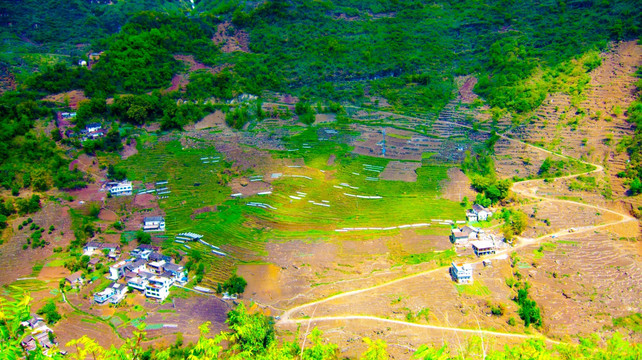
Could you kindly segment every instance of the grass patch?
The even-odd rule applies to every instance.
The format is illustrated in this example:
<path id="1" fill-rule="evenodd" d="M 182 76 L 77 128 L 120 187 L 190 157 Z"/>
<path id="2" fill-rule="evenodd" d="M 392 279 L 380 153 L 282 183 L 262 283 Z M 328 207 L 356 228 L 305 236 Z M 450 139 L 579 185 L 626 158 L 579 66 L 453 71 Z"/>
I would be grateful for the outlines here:
<path id="1" fill-rule="evenodd" d="M 33 277 L 37 277 L 41 271 L 44 266 L 44 262 L 38 262 L 33 266 L 31 275 L 29 276 Z"/>
<path id="2" fill-rule="evenodd" d="M 613 326 L 618 327 L 622 327 L 637 333 L 642 333 L 642 313 L 635 313 L 628 316 L 615 318 L 613 320 Z"/>
<path id="3" fill-rule="evenodd" d="M 444 266 L 450 264 L 457 255 L 455 249 L 450 249 L 443 251 L 438 251 L 427 253 L 422 253 L 407 255 L 402 258 L 402 262 L 405 264 L 413 265 L 427 262 L 434 261 L 440 266 Z"/>
<path id="4" fill-rule="evenodd" d="M 459 294 L 463 294 L 473 296 L 487 296 L 491 294 L 491 292 L 480 280 L 475 280 L 472 284 L 468 285 L 460 285 L 454 284 Z"/>

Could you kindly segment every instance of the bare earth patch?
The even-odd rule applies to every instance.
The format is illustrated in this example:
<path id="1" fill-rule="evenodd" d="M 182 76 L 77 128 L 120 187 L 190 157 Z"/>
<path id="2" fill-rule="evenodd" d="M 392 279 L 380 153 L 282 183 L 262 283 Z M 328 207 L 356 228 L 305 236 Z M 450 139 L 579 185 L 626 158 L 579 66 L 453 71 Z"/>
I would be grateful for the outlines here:
<path id="1" fill-rule="evenodd" d="M 249 53 L 249 35 L 245 31 L 236 29 L 229 21 L 219 24 L 217 27 L 217 31 L 212 40 L 217 44 L 223 44 L 220 51 L 227 53 L 238 51 Z"/>
<path id="2" fill-rule="evenodd" d="M 63 104 L 68 100 L 69 102 L 69 106 L 73 109 L 77 109 L 80 101 L 88 99 L 82 90 L 72 90 L 72 91 L 56 94 L 46 96 L 43 100 Z"/>
<path id="3" fill-rule="evenodd" d="M 388 180 L 410 182 L 417 182 L 417 175 L 416 170 L 421 167 L 421 163 L 417 162 L 410 162 L 390 161 L 387 165 L 385 169 L 381 172 L 379 177 L 384 180 Z"/>
<path id="4" fill-rule="evenodd" d="M 442 197 L 449 200 L 458 202 L 462 201 L 463 197 L 468 197 L 469 200 L 473 200 L 477 194 L 472 190 L 470 180 L 459 168 L 452 167 L 448 169 L 448 179 L 444 181 L 441 187 L 442 191 Z"/>

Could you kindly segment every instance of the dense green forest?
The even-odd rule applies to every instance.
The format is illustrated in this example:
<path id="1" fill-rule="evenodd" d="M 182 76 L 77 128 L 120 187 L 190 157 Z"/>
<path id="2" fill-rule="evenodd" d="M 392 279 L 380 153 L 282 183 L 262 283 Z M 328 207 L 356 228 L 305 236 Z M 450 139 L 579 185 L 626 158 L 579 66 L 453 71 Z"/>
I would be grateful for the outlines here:
<path id="1" fill-rule="evenodd" d="M 233 91 L 217 92 L 218 96 L 228 97 L 234 93 L 247 92 L 257 94 L 266 89 L 286 91 L 329 99 L 361 101 L 366 93 L 385 97 L 395 108 L 436 112 L 452 97 L 454 75 L 478 74 L 480 80 L 476 89 L 493 106 L 519 112 L 528 111 L 539 105 L 548 91 L 556 90 L 553 80 L 568 71 L 568 60 L 581 57 L 586 51 L 604 48 L 608 40 L 638 37 L 642 21 L 639 9 L 633 1 L 468 1 L 421 2 L 417 1 L 278 1 L 261 2 L 230 1 L 224 2 L 200 1 L 192 11 L 185 3 L 168 1 L 117 1 L 115 6 L 79 3 L 70 24 L 85 23 L 94 24 L 87 29 L 62 25 L 75 1 L 53 9 L 54 1 L 44 1 L 51 7 L 47 19 L 58 12 L 64 13 L 57 19 L 38 24 L 37 16 L 20 14 L 15 9 L 3 10 L 18 23 L 4 30 L 37 41 L 59 42 L 87 40 L 91 43 L 92 50 L 106 50 L 105 55 L 90 74 L 78 73 L 79 69 L 46 69 L 32 88 L 52 92 L 73 88 L 84 88 L 88 94 L 128 92 L 139 93 L 167 86 L 178 65 L 172 54 L 192 54 L 200 61 L 209 65 L 233 64 Z M 212 40 L 216 25 L 229 20 L 235 29 L 245 30 L 249 35 L 249 52 L 221 53 Z M 56 87 L 47 81 L 48 71 L 70 79 L 67 83 L 59 81 Z M 39 33 L 65 32 L 51 38 L 41 38 Z M 588 58 L 585 64 L 587 71 L 597 65 Z"/>

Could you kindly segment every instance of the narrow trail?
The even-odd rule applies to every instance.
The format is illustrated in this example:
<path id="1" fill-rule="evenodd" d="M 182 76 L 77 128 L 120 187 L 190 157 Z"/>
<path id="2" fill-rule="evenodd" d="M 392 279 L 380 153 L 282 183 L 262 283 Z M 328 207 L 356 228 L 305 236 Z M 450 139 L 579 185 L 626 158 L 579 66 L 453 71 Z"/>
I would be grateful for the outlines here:
<path id="1" fill-rule="evenodd" d="M 479 335 L 486 335 L 499 336 L 513 338 L 527 339 L 537 337 L 554 344 L 562 344 L 560 342 L 540 336 L 521 334 L 508 333 L 485 330 L 467 329 L 463 328 L 439 326 L 426 324 L 421 324 L 372 316 L 356 315 L 351 316 L 335 316 L 315 317 L 303 319 L 296 319 L 282 320 L 282 322 L 293 323 L 303 323 L 323 321 L 336 321 L 359 320 L 369 320 L 392 324 L 400 325 L 417 328 L 456 332 L 469 333 Z"/>
<path id="2" fill-rule="evenodd" d="M 551 343 L 560 344 L 542 335 L 514 334 L 482 330 L 411 323 L 406 321 L 394 320 L 372 316 L 358 315 L 334 316 L 325 316 L 309 318 L 296 318 L 292 315 L 306 308 L 338 299 L 352 296 L 371 291 L 422 276 L 441 271 L 446 271 L 449 266 L 445 266 L 408 275 L 376 285 L 346 292 L 296 306 L 284 312 L 278 322 L 283 324 L 292 323 L 306 323 L 324 321 L 338 321 L 369 320 L 398 325 L 455 332 L 501 336 L 515 338 L 539 338 Z M 578 229 L 570 228 L 561 230 L 557 232 L 543 235 L 533 239 L 518 237 L 518 244 L 508 249 L 500 251 L 494 255 L 481 258 L 472 264 L 479 264 L 485 259 L 490 259 L 500 257 L 524 247 L 536 244 L 548 238 L 574 235 L 628 222 L 638 220 L 632 216 L 610 209 L 594 205 L 585 204 L 573 201 L 545 197 L 536 195 L 532 186 L 543 183 L 544 179 L 522 181 L 513 183 L 511 191 L 522 196 L 535 200 L 563 203 L 591 208 L 603 212 L 607 212 L 619 216 L 620 220 L 613 221 L 608 223 L 583 227 Z M 497 134 L 500 138 L 523 145 L 538 151 L 576 161 L 594 167 L 592 170 L 580 173 L 563 176 L 554 179 L 569 179 L 588 174 L 601 172 L 605 171 L 603 166 L 591 163 L 562 154 L 541 148 L 503 134 Z M 405 118 L 410 120 L 427 121 L 427 119 L 387 112 L 377 112 L 383 114 Z M 435 122 L 463 128 L 472 129 L 472 126 L 441 120 L 435 120 Z M 480 132 L 491 133 L 487 130 L 476 130 Z M 352 106 L 348 106 L 352 108 L 359 108 Z"/>

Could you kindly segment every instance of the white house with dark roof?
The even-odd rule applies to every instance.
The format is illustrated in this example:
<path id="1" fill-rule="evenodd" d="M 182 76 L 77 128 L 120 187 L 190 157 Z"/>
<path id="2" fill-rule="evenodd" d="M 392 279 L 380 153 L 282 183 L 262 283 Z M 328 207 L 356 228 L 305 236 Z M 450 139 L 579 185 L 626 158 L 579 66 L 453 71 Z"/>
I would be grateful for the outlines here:
<path id="1" fill-rule="evenodd" d="M 492 216 L 493 214 L 491 211 L 482 206 L 478 204 L 474 204 L 471 209 L 467 210 L 466 214 L 468 221 L 472 222 L 479 221 L 484 221 L 488 219 L 488 217 Z"/>
<path id="2" fill-rule="evenodd" d="M 85 130 L 89 133 L 95 132 L 101 129 L 102 127 L 102 125 L 101 124 L 96 122 L 97 123 L 91 123 L 86 125 Z"/>
<path id="3" fill-rule="evenodd" d="M 496 249 L 493 241 L 488 240 L 485 240 L 481 241 L 475 241 L 471 242 L 472 247 L 475 254 L 475 255 L 480 256 L 492 254 L 496 254 Z"/>
<path id="4" fill-rule="evenodd" d="M 468 226 L 465 226 L 461 228 L 452 229 L 451 238 L 451 242 L 455 244 L 460 245 L 466 244 L 470 241 L 478 238 L 478 234 L 480 231 L 480 229 Z"/>
<path id="5" fill-rule="evenodd" d="M 165 221 L 164 217 L 160 216 L 154 216 L 150 217 L 145 217 L 143 220 L 143 230 L 148 232 L 155 231 L 165 231 Z"/>

